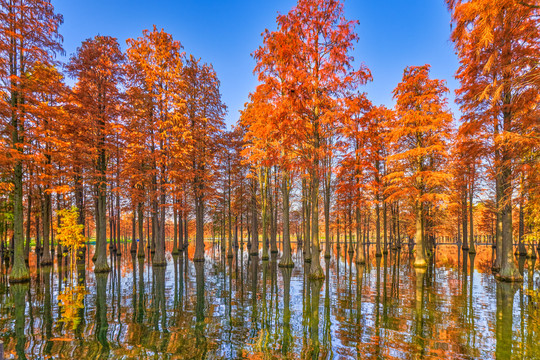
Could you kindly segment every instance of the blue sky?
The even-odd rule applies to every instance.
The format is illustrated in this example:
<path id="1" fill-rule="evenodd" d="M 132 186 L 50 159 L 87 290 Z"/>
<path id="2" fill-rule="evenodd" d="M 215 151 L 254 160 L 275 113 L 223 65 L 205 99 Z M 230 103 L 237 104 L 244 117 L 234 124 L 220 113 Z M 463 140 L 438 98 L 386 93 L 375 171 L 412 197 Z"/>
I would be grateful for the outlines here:
<path id="1" fill-rule="evenodd" d="M 56 11 L 64 15 L 64 22 L 60 30 L 64 38 L 64 46 L 67 56 L 73 53 L 83 40 L 99 34 L 117 37 L 123 49 L 127 38 L 140 36 L 143 29 L 151 29 L 154 24 L 170 33 L 183 44 L 185 51 L 213 64 L 220 80 L 223 99 L 228 107 L 227 124 L 232 124 L 236 122 L 250 91 L 254 89 L 257 83 L 253 74 L 254 62 L 250 55 L 262 42 L 261 33 L 267 28 L 273 31 L 276 27 L 275 19 L 278 13 L 286 13 L 296 4 L 296 0 L 156 0 L 151 1 L 135 0 L 94 0 L 90 1 L 74 0 L 53 0 Z M 360 39 L 353 52 L 356 61 L 363 62 L 371 69 L 374 81 L 364 88 L 375 105 L 393 105 L 391 92 L 401 79 L 404 67 L 411 65 L 421 65 L 428 63 L 432 65 L 432 77 L 446 80 L 451 91 L 449 95 L 451 108 L 455 111 L 453 91 L 458 84 L 453 77 L 458 64 L 450 39 L 450 17 L 443 0 L 387 0 L 383 1 L 363 0 L 345 0 L 346 18 L 359 20 L 360 24 L 356 29 Z"/>

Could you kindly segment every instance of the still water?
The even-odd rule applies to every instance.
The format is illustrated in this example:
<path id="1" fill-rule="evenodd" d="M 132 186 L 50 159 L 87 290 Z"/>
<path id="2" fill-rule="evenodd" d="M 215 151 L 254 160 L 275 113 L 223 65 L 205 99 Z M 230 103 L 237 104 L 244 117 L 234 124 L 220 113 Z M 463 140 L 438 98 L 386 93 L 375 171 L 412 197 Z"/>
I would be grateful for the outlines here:
<path id="1" fill-rule="evenodd" d="M 186 254 L 174 257 L 168 254 L 168 266 L 154 268 L 146 261 L 129 255 L 110 259 L 113 271 L 108 274 L 98 274 L 79 268 L 75 277 L 83 287 L 79 288 L 79 303 L 68 305 L 58 299 L 65 295 L 69 268 L 56 264 L 53 268 L 35 270 L 31 283 L 24 285 L 8 285 L 4 267 L 0 282 L 0 327 L 6 358 L 127 359 L 318 359 L 436 359 L 540 358 L 540 329 L 537 291 L 540 272 L 534 260 L 521 258 L 520 265 L 525 281 L 517 285 L 498 283 L 491 274 L 486 256 L 464 254 L 455 249 L 439 248 L 430 267 L 424 271 L 414 270 L 409 251 L 393 252 L 382 258 L 370 258 L 367 265 L 361 266 L 343 255 L 321 262 L 326 274 L 325 281 L 309 281 L 300 252 L 294 255 L 296 267 L 292 269 L 279 269 L 277 259 L 262 261 L 239 251 L 234 259 L 221 258 L 218 249 L 208 249 L 205 263 L 193 263 Z"/>

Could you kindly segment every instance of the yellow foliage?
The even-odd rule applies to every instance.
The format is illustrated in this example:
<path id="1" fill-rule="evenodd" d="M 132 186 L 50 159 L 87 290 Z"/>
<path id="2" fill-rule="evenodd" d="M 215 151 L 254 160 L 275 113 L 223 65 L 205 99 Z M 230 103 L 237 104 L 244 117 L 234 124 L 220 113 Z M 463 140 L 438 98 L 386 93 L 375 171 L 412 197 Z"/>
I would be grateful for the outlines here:
<path id="1" fill-rule="evenodd" d="M 85 308 L 83 303 L 86 293 L 87 293 L 84 286 L 74 286 L 70 285 L 58 294 L 59 305 L 61 312 L 61 317 L 58 321 L 73 325 L 72 326 L 72 330 L 74 330 L 80 322 L 81 320 L 78 313 L 79 309 Z"/>
<path id="2" fill-rule="evenodd" d="M 83 233 L 84 225 L 78 223 L 78 208 L 74 206 L 70 209 L 63 209 L 57 212 L 60 219 L 60 225 L 56 227 L 58 241 L 62 246 L 67 247 L 73 252 L 82 247 L 87 240 Z"/>

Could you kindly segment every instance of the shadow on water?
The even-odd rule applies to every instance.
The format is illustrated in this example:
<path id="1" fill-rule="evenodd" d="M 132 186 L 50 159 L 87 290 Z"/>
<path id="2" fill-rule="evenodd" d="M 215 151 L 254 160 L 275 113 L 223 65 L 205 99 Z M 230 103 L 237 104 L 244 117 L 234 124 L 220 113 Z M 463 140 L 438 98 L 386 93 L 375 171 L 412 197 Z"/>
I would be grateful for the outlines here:
<path id="1" fill-rule="evenodd" d="M 231 258 L 223 257 L 218 249 L 208 249 L 207 261 L 194 263 L 184 251 L 169 257 L 166 267 L 152 267 L 150 260 L 131 255 L 110 257 L 112 272 L 97 275 L 80 264 L 72 275 L 66 262 L 60 257 L 54 267 L 45 267 L 34 273 L 30 284 L 8 284 L 4 272 L 0 277 L 0 323 L 6 358 L 36 359 L 47 358 L 113 359 L 120 358 L 240 359 L 257 358 L 316 359 L 394 358 L 399 359 L 428 358 L 538 358 L 540 337 L 538 283 L 537 259 L 520 257 L 519 268 L 525 279 L 523 284 L 498 283 L 484 265 L 487 260 L 456 248 L 454 252 L 437 252 L 426 269 L 416 269 L 411 266 L 412 255 L 407 251 L 391 251 L 379 258 L 369 254 L 366 264 L 357 263 L 353 253 L 342 250 L 340 256 L 323 260 L 325 280 L 314 281 L 309 278 L 309 264 L 304 265 L 301 251 L 294 254 L 295 268 L 278 268 L 279 258 L 276 254 L 264 261 L 237 248 Z M 65 322 L 66 307 L 59 299 L 70 290 L 70 278 L 84 291 L 81 302 L 72 304 L 74 311 L 68 314 L 77 321 Z"/>

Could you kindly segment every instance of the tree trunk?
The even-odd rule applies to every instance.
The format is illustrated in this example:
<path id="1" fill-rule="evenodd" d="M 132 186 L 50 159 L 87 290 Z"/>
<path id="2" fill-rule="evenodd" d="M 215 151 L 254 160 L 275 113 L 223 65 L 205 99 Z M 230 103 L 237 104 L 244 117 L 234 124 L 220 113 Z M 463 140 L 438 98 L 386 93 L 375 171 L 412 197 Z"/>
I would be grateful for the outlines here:
<path id="1" fill-rule="evenodd" d="M 252 191 L 252 201 L 251 205 L 252 211 L 252 218 L 251 216 L 252 221 L 251 242 L 250 255 L 254 256 L 258 256 L 259 252 L 258 234 L 257 217 L 258 219 L 257 208 L 257 201 L 256 197 L 257 187 L 256 180 L 252 178 L 252 185 L 251 183 Z"/>
<path id="2" fill-rule="evenodd" d="M 139 237 L 138 252 L 137 257 L 140 258 L 144 258 L 145 256 L 145 250 L 144 223 L 144 203 L 139 201 L 137 210 L 138 214 L 138 227 L 139 229 L 138 233 Z"/>
<path id="3" fill-rule="evenodd" d="M 107 188 L 106 186 L 105 163 L 105 150 L 100 150 L 100 162 L 99 164 L 101 173 L 97 187 L 97 200 L 96 223 L 97 224 L 96 231 L 96 254 L 97 254 L 93 272 L 99 273 L 100 272 L 108 272 L 111 270 L 107 261 L 107 215 L 106 213 L 107 209 L 106 192 Z"/>
<path id="4" fill-rule="evenodd" d="M 365 252 L 363 240 L 361 234 L 361 218 L 360 209 L 359 205 L 357 205 L 356 210 L 356 228 L 357 252 L 356 263 L 359 264 L 365 264 Z"/>
<path id="5" fill-rule="evenodd" d="M 137 213 L 136 208 L 133 209 L 132 220 L 132 239 L 130 251 L 134 255 L 137 251 Z"/>
<path id="6" fill-rule="evenodd" d="M 474 221 L 473 212 L 473 205 L 474 187 L 473 182 L 474 174 L 471 174 L 470 186 L 469 193 L 469 254 L 476 254 L 475 242 L 474 237 L 474 226 L 473 219 Z"/>
<path id="7" fill-rule="evenodd" d="M 228 158 L 228 165 L 229 169 L 228 174 L 228 212 L 227 211 L 228 219 L 228 235 L 227 254 L 227 258 L 233 258 L 232 243 L 232 220 L 231 199 L 231 171 L 230 158 Z"/>
<path id="8" fill-rule="evenodd" d="M 175 199 L 173 207 L 173 244 L 172 255 L 176 255 L 179 253 L 178 244 L 178 211 L 176 206 L 177 202 Z"/>
<path id="9" fill-rule="evenodd" d="M 324 195 L 324 205 L 325 227 L 325 258 L 328 259 L 331 257 L 331 253 L 330 230 L 330 209 L 331 187 L 330 189 L 331 181 L 331 170 L 327 170 L 328 174 L 325 178 Z"/>
<path id="10" fill-rule="evenodd" d="M 24 260 L 24 248 L 23 225 L 23 187 L 22 180 L 23 176 L 21 160 L 18 160 L 14 168 L 13 177 L 14 190 L 13 191 L 13 202 L 14 206 L 13 215 L 14 233 L 13 240 L 14 246 L 13 265 L 9 277 L 9 281 L 13 283 L 20 282 L 26 282 L 30 280 L 28 269 Z M 13 133 L 17 133 L 16 129 Z M 18 135 L 14 135 L 15 138 Z"/>
<path id="11" fill-rule="evenodd" d="M 375 256 L 377 257 L 381 257 L 382 256 L 381 245 L 381 231 L 380 206 L 379 201 L 377 198 L 376 207 L 376 252 Z"/>
<path id="12" fill-rule="evenodd" d="M 415 201 L 416 228 L 415 240 L 416 246 L 416 254 L 415 261 L 413 266 L 418 268 L 423 267 L 427 267 L 427 263 L 425 257 L 425 248 L 423 234 L 423 206 L 419 199 Z"/>
<path id="13" fill-rule="evenodd" d="M 312 233 L 311 231 L 312 236 L 311 240 L 312 244 L 312 257 L 310 273 L 310 279 L 315 280 L 324 278 L 324 273 L 320 264 L 320 252 L 319 229 L 319 184 L 318 163 L 316 163 L 316 169 L 313 173 L 311 181 L 312 186 L 311 188 L 312 222 L 311 220 L 312 226 Z"/>
<path id="14" fill-rule="evenodd" d="M 519 217 L 518 232 L 519 240 L 518 252 L 520 256 L 527 256 L 527 249 L 523 241 L 525 227 L 524 220 L 524 195 L 525 197 L 524 190 L 524 176 L 522 173 L 520 181 L 520 185 L 521 189 L 520 190 L 519 213 Z"/>
<path id="15" fill-rule="evenodd" d="M 523 279 L 514 261 L 513 253 L 512 222 L 511 184 L 510 179 L 510 174 L 511 170 L 509 166 L 502 166 L 501 181 L 501 191 L 503 195 L 503 200 L 501 206 L 500 214 L 502 229 L 501 264 L 501 268 L 497 276 L 498 279 L 505 281 L 522 281 Z M 508 160 L 503 154 L 503 162 Z"/>
<path id="16" fill-rule="evenodd" d="M 512 202 L 511 155 L 511 151 L 506 143 L 503 143 L 500 149 L 501 162 L 496 163 L 496 169 L 499 179 L 497 193 L 500 193 L 501 202 L 498 208 L 500 213 L 501 231 L 501 267 L 499 272 L 497 278 L 504 281 L 523 281 L 523 278 L 518 269 L 514 261 L 513 254 L 513 233 L 512 218 Z M 503 112 L 503 129 L 506 134 L 511 131 L 512 113 L 505 109 Z M 505 88 L 503 97 L 505 105 L 511 104 L 511 93 Z"/>
<path id="17" fill-rule="evenodd" d="M 259 181 L 261 195 L 261 210 L 262 232 L 262 260 L 266 260 L 269 259 L 268 250 L 268 216 L 267 212 L 268 198 L 268 180 L 269 176 L 267 168 L 261 168 Z"/>
<path id="18" fill-rule="evenodd" d="M 29 259 L 31 230 L 31 221 L 32 199 L 32 189 L 30 183 L 29 184 L 28 188 L 28 192 L 27 199 L 28 197 L 27 212 L 26 234 L 26 235 L 24 254 L 25 261 L 28 262 Z M 32 176 L 31 172 L 29 176 Z"/>
<path id="19" fill-rule="evenodd" d="M 290 224 L 289 219 L 290 211 L 289 206 L 290 184 L 289 172 L 284 170 L 282 176 L 282 190 L 283 202 L 282 206 L 283 226 L 283 253 L 279 265 L 280 267 L 291 268 L 295 266 L 292 260 L 290 237 Z"/>
<path id="20" fill-rule="evenodd" d="M 50 248 L 50 223 L 51 201 L 51 196 L 48 188 L 46 187 L 43 195 L 42 206 L 42 213 L 43 239 L 43 255 L 41 261 L 41 266 L 47 266 L 52 264 L 52 260 Z"/>
<path id="21" fill-rule="evenodd" d="M 462 228 L 463 242 L 462 246 L 462 250 L 467 251 L 469 250 L 468 239 L 468 224 L 467 203 L 467 195 L 466 186 L 464 186 L 462 192 Z"/>
<path id="22" fill-rule="evenodd" d="M 387 205 L 385 200 L 383 200 L 383 254 L 387 254 L 388 252 L 388 232 L 387 227 L 388 229 L 387 222 Z"/>
<path id="23" fill-rule="evenodd" d="M 186 251 L 188 250 L 189 242 L 189 236 L 188 219 L 188 215 L 187 211 L 184 211 L 184 229 L 183 227 L 184 233 L 184 250 Z"/>
<path id="24" fill-rule="evenodd" d="M 204 207 L 202 195 L 199 194 L 195 196 L 195 206 L 196 228 L 195 251 L 193 261 L 197 262 L 201 262 L 205 260 L 204 255 L 204 220 Z"/>
<path id="25" fill-rule="evenodd" d="M 183 212 L 184 211 L 181 210 L 177 211 L 178 221 L 178 225 L 177 223 L 178 229 L 177 228 L 178 234 L 178 249 L 179 251 L 183 251 L 184 247 L 184 239 L 183 220 L 183 215 L 182 217 Z"/>

